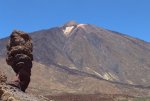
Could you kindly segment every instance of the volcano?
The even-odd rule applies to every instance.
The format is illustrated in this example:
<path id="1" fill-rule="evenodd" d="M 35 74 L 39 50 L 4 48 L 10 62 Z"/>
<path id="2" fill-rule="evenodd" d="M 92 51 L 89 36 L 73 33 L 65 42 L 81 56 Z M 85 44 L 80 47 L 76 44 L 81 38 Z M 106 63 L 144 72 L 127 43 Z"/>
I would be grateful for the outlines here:
<path id="1" fill-rule="evenodd" d="M 144 41 L 118 32 L 98 27 L 94 25 L 88 24 L 81 24 L 71 21 L 61 26 L 52 28 L 45 30 L 36 31 L 29 34 L 33 38 L 34 53 L 34 62 L 32 72 L 32 78 L 30 86 L 28 89 L 29 92 L 36 92 L 44 94 L 72 93 L 77 94 L 81 93 L 86 94 L 102 93 L 107 94 L 129 94 L 133 95 L 140 94 L 148 94 L 150 85 L 150 43 Z M 6 64 L 5 60 L 6 54 L 6 45 L 9 38 L 5 38 L 0 40 L 0 62 L 1 64 L 0 69 L 5 72 L 9 80 L 11 80 L 14 74 L 10 67 Z"/>

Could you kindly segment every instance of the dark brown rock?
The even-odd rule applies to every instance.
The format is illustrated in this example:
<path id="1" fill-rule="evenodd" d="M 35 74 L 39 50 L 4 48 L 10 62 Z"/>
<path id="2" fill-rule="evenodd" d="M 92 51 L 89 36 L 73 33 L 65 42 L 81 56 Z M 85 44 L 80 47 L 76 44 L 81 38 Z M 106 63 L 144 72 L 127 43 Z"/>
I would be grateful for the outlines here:
<path id="1" fill-rule="evenodd" d="M 15 32 L 14 30 L 10 36 L 10 39 L 7 46 L 8 53 L 7 51 L 7 56 L 6 60 L 7 64 L 11 66 L 16 74 L 16 80 L 15 80 L 10 83 L 9 84 L 18 88 L 22 90 L 23 91 L 25 91 L 27 88 L 29 84 L 30 80 L 32 64 L 33 57 L 32 52 L 32 48 L 33 48 L 32 44 L 32 40 L 30 36 L 26 33 L 25 32 L 17 31 L 15 29 Z"/>

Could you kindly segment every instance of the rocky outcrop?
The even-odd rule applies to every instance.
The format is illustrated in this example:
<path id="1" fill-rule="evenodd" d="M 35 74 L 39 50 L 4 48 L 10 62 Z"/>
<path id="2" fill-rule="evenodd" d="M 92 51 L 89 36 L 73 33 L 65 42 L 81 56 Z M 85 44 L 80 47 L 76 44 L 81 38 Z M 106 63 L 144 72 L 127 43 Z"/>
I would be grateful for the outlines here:
<path id="1" fill-rule="evenodd" d="M 50 101 L 48 99 L 43 96 L 39 95 L 37 96 L 30 94 L 25 93 L 21 91 L 21 90 L 15 87 L 8 85 L 7 85 L 6 81 L 7 83 L 7 77 L 3 74 L 5 73 L 0 72 L 0 101 Z"/>
<path id="2" fill-rule="evenodd" d="M 9 84 L 18 88 L 25 92 L 25 91 L 27 88 L 29 84 L 30 80 L 32 64 L 33 57 L 32 52 L 32 40 L 31 38 L 27 33 L 19 31 L 13 31 L 11 35 L 10 34 L 10 39 L 7 46 L 7 51 L 8 49 L 7 55 L 7 59 L 6 57 L 7 64 L 11 66 L 16 74 L 16 80 L 13 81 L 9 83 Z"/>
<path id="3" fill-rule="evenodd" d="M 0 101 L 2 100 L 3 101 L 50 101 L 48 99 L 42 96 L 36 96 L 29 94 L 25 93 L 14 87 L 7 85 L 0 85 L 0 98 L 1 100 Z"/>

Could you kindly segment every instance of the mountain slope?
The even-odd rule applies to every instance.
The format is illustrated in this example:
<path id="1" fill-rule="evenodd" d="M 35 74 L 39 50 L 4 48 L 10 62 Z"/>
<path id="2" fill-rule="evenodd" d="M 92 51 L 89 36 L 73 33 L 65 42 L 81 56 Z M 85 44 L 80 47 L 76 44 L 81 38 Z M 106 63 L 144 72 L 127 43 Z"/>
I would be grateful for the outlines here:
<path id="1" fill-rule="evenodd" d="M 128 36 L 115 33 L 92 25 L 76 24 L 73 23 L 73 26 L 68 24 L 68 25 L 43 31 L 36 32 L 31 34 L 33 38 L 35 44 L 34 45 L 34 54 L 38 54 L 39 55 L 34 55 L 35 60 L 39 62 L 44 64 L 51 65 L 55 64 L 68 67 L 68 68 L 86 72 L 86 73 L 93 74 L 102 78 L 109 80 L 121 82 L 126 83 L 144 85 L 148 85 L 150 80 L 149 77 L 150 67 L 150 50 L 148 46 L 150 44 L 145 42 Z M 67 34 L 63 30 L 68 30 L 70 27 L 71 31 Z M 144 73 L 145 75 L 142 74 Z"/>
<path id="2" fill-rule="evenodd" d="M 34 49 L 34 66 L 32 72 L 32 81 L 30 86 L 34 91 L 34 87 L 38 89 L 48 90 L 48 93 L 63 92 L 67 92 L 74 93 L 72 92 L 88 93 L 101 92 L 106 93 L 110 93 L 111 90 L 115 93 L 120 93 L 124 92 L 123 87 L 119 85 L 123 85 L 129 86 L 138 85 L 142 85 L 140 87 L 148 87 L 150 82 L 150 44 L 141 40 L 122 34 L 112 31 L 97 27 L 93 25 L 85 24 L 78 24 L 74 22 L 69 22 L 64 25 L 60 27 L 57 27 L 46 30 L 43 30 L 31 33 L 30 34 L 33 39 Z M 0 68 L 8 74 L 6 75 L 15 75 L 11 72 L 6 72 L 10 70 L 5 62 L 5 53 L 6 55 L 5 47 L 7 42 L 7 38 L 0 41 L 0 53 L 1 59 L 0 63 L 4 63 Z"/>

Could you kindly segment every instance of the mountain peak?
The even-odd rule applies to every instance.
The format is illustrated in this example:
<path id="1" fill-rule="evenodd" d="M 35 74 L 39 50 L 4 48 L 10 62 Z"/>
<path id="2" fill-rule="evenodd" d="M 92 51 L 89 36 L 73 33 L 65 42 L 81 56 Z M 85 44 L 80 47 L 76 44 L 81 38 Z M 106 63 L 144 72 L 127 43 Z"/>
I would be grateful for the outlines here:
<path id="1" fill-rule="evenodd" d="M 78 24 L 78 23 L 74 21 L 70 21 L 66 23 L 65 22 L 64 27 L 77 26 Z"/>
<path id="2" fill-rule="evenodd" d="M 68 36 L 79 24 L 77 22 L 73 21 L 68 21 L 70 22 L 65 23 L 62 28 L 63 28 L 63 31 L 66 36 Z"/>

